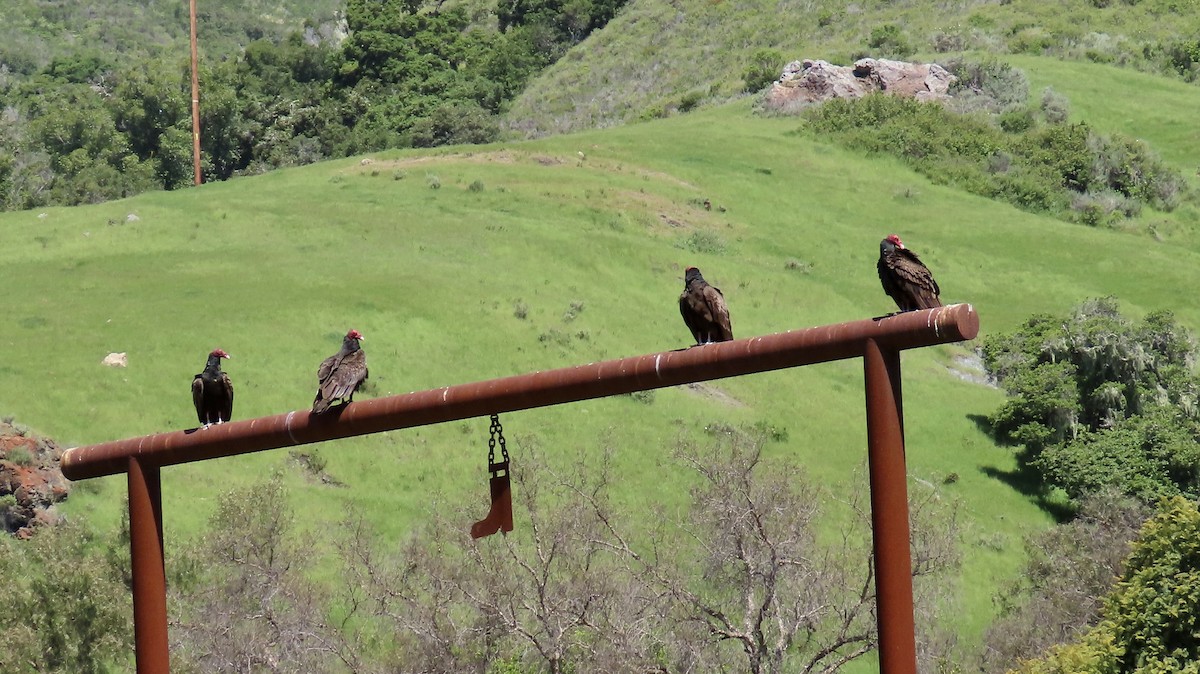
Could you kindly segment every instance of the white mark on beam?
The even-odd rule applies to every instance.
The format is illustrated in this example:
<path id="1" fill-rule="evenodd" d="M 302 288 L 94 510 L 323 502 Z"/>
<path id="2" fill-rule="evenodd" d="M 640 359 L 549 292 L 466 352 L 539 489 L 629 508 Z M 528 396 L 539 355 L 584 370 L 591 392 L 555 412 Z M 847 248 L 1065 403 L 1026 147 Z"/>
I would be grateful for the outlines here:
<path id="1" fill-rule="evenodd" d="M 289 437 L 294 445 L 300 444 L 294 436 L 292 432 L 291 424 L 295 411 L 290 411 L 287 415 L 285 419 L 285 427 L 288 433 Z"/>
<path id="2" fill-rule="evenodd" d="M 656 377 L 661 380 L 660 365 L 660 361 L 662 357 L 661 352 L 655 356 L 655 369 Z"/>

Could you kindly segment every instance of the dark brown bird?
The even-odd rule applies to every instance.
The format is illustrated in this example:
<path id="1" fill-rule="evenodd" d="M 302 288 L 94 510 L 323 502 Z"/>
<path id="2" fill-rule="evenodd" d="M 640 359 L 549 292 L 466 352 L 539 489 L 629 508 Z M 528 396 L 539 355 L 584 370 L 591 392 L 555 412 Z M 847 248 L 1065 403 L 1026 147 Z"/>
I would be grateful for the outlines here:
<path id="1" fill-rule="evenodd" d="M 694 267 L 687 267 L 685 274 L 685 289 L 679 298 L 680 313 L 698 345 L 714 342 L 728 341 L 733 339 L 729 312 L 721 291 L 704 280 L 699 269 Z"/>
<path id="2" fill-rule="evenodd" d="M 195 375 L 192 384 L 192 395 L 199 422 L 206 428 L 212 424 L 219 424 L 231 419 L 234 394 L 233 386 L 227 374 L 221 370 L 221 359 L 230 357 L 226 352 L 218 348 L 210 352 L 204 371 Z"/>
<path id="3" fill-rule="evenodd" d="M 328 410 L 333 401 L 340 399 L 348 403 L 352 402 L 353 394 L 368 377 L 368 371 L 365 353 L 359 344 L 363 337 L 357 330 L 351 330 L 346 334 L 339 352 L 323 361 L 318 370 L 318 389 L 312 408 L 313 414 L 319 414 Z"/>
<path id="4" fill-rule="evenodd" d="M 879 259 L 877 264 L 878 274 L 885 291 L 896 303 L 901 312 L 933 308 L 942 306 L 939 297 L 940 290 L 930 271 L 911 250 L 907 249 L 896 234 L 891 234 L 881 241 Z"/>

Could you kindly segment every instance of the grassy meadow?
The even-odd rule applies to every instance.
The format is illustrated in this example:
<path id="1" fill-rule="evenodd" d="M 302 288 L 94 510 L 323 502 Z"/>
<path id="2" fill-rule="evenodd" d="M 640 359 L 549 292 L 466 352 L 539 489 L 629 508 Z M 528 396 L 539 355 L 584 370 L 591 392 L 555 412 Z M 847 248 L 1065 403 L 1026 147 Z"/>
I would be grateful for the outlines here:
<path id="1" fill-rule="evenodd" d="M 756 117 L 747 101 L 626 127 L 490 146 L 386 152 L 87 207 L 0 214 L 0 264 L 6 284 L 5 321 L 0 322 L 0 411 L 69 446 L 195 426 L 188 385 L 214 346 L 229 351 L 237 420 L 309 407 L 319 361 L 336 351 L 347 328 L 363 331 L 371 373 L 367 398 L 687 346 L 691 340 L 675 306 L 685 266 L 696 265 L 726 294 L 737 338 L 863 318 L 893 311 L 874 272 L 880 237 L 896 231 L 935 272 L 947 303 L 971 302 L 980 313 L 983 335 L 1011 330 L 1034 312 L 1062 311 L 1088 297 L 1114 294 L 1131 315 L 1172 308 L 1185 324 L 1200 329 L 1200 301 L 1191 290 L 1200 271 L 1200 221 L 1194 206 L 1169 214 L 1146 212 L 1131 231 L 1093 229 L 1061 222 L 930 183 L 894 160 L 851 153 L 798 133 L 799 119 Z M 632 511 L 649 502 L 683 503 L 689 479 L 669 455 L 679 438 L 703 438 L 709 424 L 766 424 L 780 431 L 768 452 L 798 461 L 833 494 L 866 489 L 862 365 L 849 361 L 533 411 L 502 416 L 516 468 L 530 442 L 559 462 L 611 445 L 617 449 L 621 495 Z M 282 450 L 163 470 L 166 546 L 201 533 L 219 495 L 282 470 L 300 521 L 315 532 L 336 528 L 348 504 L 364 510 L 385 539 L 398 541 L 427 516 L 433 500 L 486 507 L 486 418 L 315 445 L 339 486 L 315 481 Z M 963 505 L 963 565 L 956 618 L 964 640 L 975 643 L 993 615 L 992 597 L 1023 561 L 1022 537 L 1049 526 L 1053 519 L 1006 477 L 1016 464 L 972 420 L 998 407 L 1003 393 L 969 379 L 970 344 L 907 351 L 903 359 L 909 474 Z M 1039 88 L 1050 85 L 1070 98 L 1074 118 L 1144 139 L 1194 182 L 1200 135 L 1188 122 L 1200 102 L 1200 88 L 1112 68 L 1025 57 L 1015 61 Z M 77 484 L 65 510 L 101 529 L 118 526 L 125 489 L 122 477 Z M 128 352 L 128 369 L 106 369 L 99 361 L 111 351 Z"/>

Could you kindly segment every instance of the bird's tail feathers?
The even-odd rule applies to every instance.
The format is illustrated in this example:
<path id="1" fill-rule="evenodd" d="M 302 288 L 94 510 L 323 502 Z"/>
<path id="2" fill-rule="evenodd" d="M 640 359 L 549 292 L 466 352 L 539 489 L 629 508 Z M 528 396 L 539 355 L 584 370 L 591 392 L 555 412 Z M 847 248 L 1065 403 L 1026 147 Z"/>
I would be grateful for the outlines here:
<path id="1" fill-rule="evenodd" d="M 924 293 L 917 297 L 919 309 L 927 309 L 938 308 L 943 306 L 938 296 Z"/>
<path id="2" fill-rule="evenodd" d="M 313 414 L 320 414 L 328 410 L 331 403 L 331 399 L 323 399 L 319 393 L 314 400 L 312 411 Z"/>

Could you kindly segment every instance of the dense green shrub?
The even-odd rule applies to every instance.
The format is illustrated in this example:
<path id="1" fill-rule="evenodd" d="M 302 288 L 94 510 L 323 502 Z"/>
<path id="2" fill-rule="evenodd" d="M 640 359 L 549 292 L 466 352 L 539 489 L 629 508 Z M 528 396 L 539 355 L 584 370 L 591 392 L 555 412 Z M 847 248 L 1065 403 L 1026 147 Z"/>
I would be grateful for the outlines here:
<path id="1" fill-rule="evenodd" d="M 123 571 L 111 562 L 119 553 L 112 550 L 115 541 L 101 539 L 81 525 L 68 522 L 50 527 L 42 527 L 32 539 L 23 541 L 0 534 L 0 633 L 1 671 L 96 674 L 112 671 L 125 662 L 133 647 L 128 591 L 122 579 Z"/>
<path id="2" fill-rule="evenodd" d="M 1016 94 L 1027 89 L 1023 75 L 997 63 L 953 65 L 963 78 L 957 90 L 970 100 L 945 106 L 881 94 L 855 99 L 835 99 L 805 111 L 808 132 L 866 152 L 895 155 L 935 182 L 953 185 L 979 195 L 1001 200 L 1028 211 L 1045 213 L 1095 226 L 1113 224 L 1139 213 L 1143 205 L 1171 211 L 1185 195 L 1185 182 L 1141 143 L 1120 137 L 1102 137 L 1084 123 L 1066 124 L 1065 101 L 1049 90 L 1043 96 L 1043 114 L 1054 123 L 1039 124 L 1032 109 L 1011 104 Z M 975 110 L 964 115 L 954 110 Z"/>
<path id="3" fill-rule="evenodd" d="M 1194 80 L 1200 72 L 1200 40 L 1178 41 L 1165 46 L 1163 51 L 1166 61 L 1172 69 L 1190 81 Z"/>
<path id="4" fill-rule="evenodd" d="M 421 118 L 414 123 L 411 130 L 411 142 L 414 147 L 429 147 L 452 144 L 471 143 L 479 144 L 493 141 L 498 137 L 499 129 L 496 119 L 485 110 L 477 105 L 467 103 L 442 105 L 435 109 L 429 117 Z"/>
<path id="5" fill-rule="evenodd" d="M 1046 121 L 1051 124 L 1058 124 L 1065 123 L 1069 116 L 1069 103 L 1065 97 L 1055 91 L 1050 87 L 1046 87 L 1043 92 L 1040 104 L 1040 109 Z"/>
<path id="6" fill-rule="evenodd" d="M 990 112 L 1001 112 L 1025 106 L 1029 95 L 1029 83 L 1024 73 L 1006 62 L 995 59 L 978 61 L 956 58 L 948 61 L 942 65 L 957 79 L 950 86 L 949 92 L 953 98 L 949 104 L 951 108 L 960 112 L 969 112 L 982 110 Z"/>
<path id="7" fill-rule="evenodd" d="M 988 418 L 997 439 L 1024 446 L 1020 461 L 1039 472 L 1045 485 L 1062 488 L 1074 498 L 1110 487 L 1147 501 L 1175 494 L 1200 495 L 1200 416 L 1196 404 L 1200 383 L 1192 372 L 1196 343 L 1168 312 L 1153 313 L 1137 324 L 1122 317 L 1113 298 L 1086 301 L 1067 316 L 1036 315 L 1014 333 L 989 336 L 981 348 L 986 368 L 1010 396 L 1007 402 Z"/>
<path id="8" fill-rule="evenodd" d="M 1058 181 L 1059 186 L 1075 192 L 1086 192 L 1090 184 L 1092 156 L 1088 144 L 1090 130 L 1085 123 L 1069 125 L 1058 124 L 1032 130 L 1020 138 L 1013 148 L 1036 169 L 1047 169 L 1046 176 Z"/>
<path id="9" fill-rule="evenodd" d="M 1037 55 L 1043 55 L 1052 51 L 1057 44 L 1055 39 L 1041 29 L 1033 28 L 1025 28 L 1014 32 L 1008 40 L 1007 46 L 1010 52 L 1017 53 L 1023 53 Z"/>
<path id="10" fill-rule="evenodd" d="M 1093 134 L 1089 139 L 1089 151 L 1092 156 L 1091 177 L 1092 184 L 1118 193 L 1124 196 L 1164 210 L 1171 210 L 1177 206 L 1185 188 L 1182 177 L 1165 165 L 1143 142 L 1117 135 L 1103 136 Z"/>
<path id="11" fill-rule="evenodd" d="M 879 57 L 902 59 L 909 57 L 914 53 L 914 49 L 901 27 L 893 23 L 886 23 L 873 29 L 867 42 L 868 47 L 872 50 L 872 54 Z"/>
<path id="12" fill-rule="evenodd" d="M 681 96 L 677 105 L 677 110 L 681 113 L 685 113 L 696 109 L 706 96 L 707 91 L 703 89 L 694 89 L 685 93 Z"/>
<path id="13" fill-rule="evenodd" d="M 1015 108 L 1011 108 L 1001 113 L 997 118 L 997 122 L 1001 130 L 1007 133 L 1014 134 L 1019 134 L 1027 132 L 1035 128 L 1036 122 L 1032 110 L 1026 107 L 1019 107 Z"/>
<path id="14" fill-rule="evenodd" d="M 759 49 L 753 53 L 743 75 L 743 90 L 747 92 L 755 92 L 763 89 L 780 77 L 785 61 L 783 54 L 777 49 Z"/>

